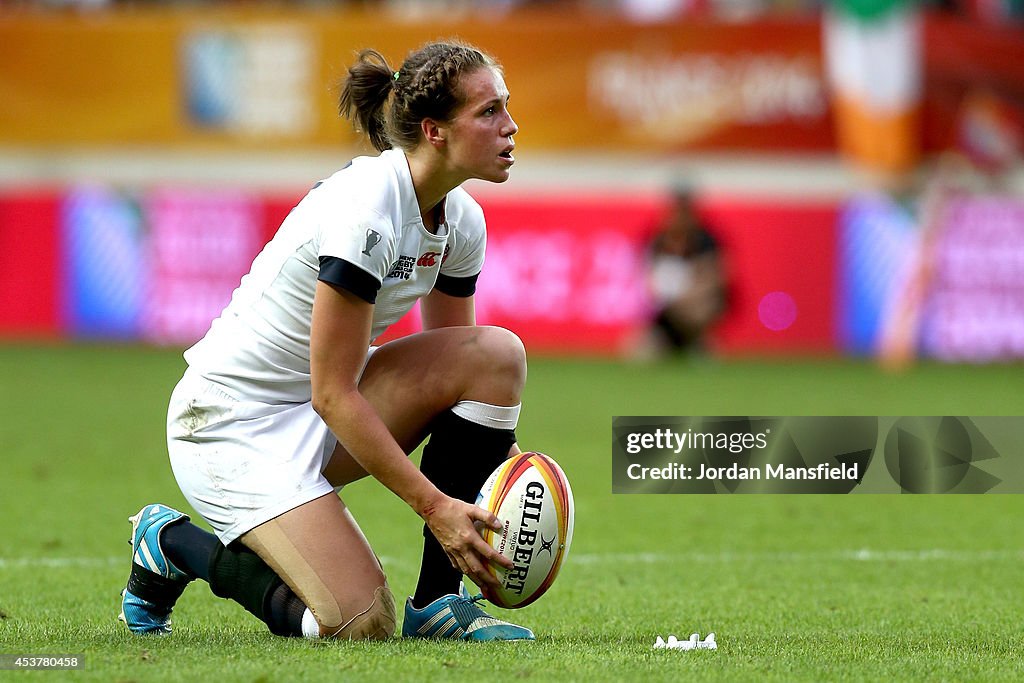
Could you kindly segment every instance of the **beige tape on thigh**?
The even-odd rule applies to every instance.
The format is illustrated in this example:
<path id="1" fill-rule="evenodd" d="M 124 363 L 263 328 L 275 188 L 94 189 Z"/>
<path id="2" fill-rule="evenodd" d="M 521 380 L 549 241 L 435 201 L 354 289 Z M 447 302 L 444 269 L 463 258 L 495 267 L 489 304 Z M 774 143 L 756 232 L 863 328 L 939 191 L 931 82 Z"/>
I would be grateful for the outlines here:
<path id="1" fill-rule="evenodd" d="M 319 624 L 325 629 L 344 628 L 345 626 L 340 606 L 332 593 L 286 535 L 276 520 L 272 520 L 248 532 L 243 540 L 251 548 L 290 586 L 313 614 Z"/>

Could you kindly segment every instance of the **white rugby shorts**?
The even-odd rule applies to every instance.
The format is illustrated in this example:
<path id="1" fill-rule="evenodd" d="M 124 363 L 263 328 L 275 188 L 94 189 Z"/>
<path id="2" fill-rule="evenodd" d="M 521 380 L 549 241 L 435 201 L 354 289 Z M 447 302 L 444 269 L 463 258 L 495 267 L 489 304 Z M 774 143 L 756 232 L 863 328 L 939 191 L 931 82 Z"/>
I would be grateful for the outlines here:
<path id="1" fill-rule="evenodd" d="M 257 526 L 301 505 L 336 490 L 322 474 L 336 446 L 337 439 L 312 407 L 311 402 L 272 404 L 237 399 L 189 368 L 173 391 L 168 409 L 167 438 L 171 467 L 178 484 L 189 503 L 212 527 L 219 539 L 226 545 Z"/>

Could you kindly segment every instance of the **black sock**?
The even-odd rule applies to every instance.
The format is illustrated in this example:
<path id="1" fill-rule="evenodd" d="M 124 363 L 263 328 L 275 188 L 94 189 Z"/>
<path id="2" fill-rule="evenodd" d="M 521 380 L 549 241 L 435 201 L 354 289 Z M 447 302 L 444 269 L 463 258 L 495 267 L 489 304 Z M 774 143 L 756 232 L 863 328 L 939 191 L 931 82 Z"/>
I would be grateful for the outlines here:
<path id="1" fill-rule="evenodd" d="M 167 559 L 178 569 L 186 573 L 192 578 L 199 578 L 209 582 L 209 569 L 210 559 L 220 543 L 216 536 L 187 521 L 181 521 L 164 527 L 161 536 L 161 546 Z"/>
<path id="2" fill-rule="evenodd" d="M 290 636 L 301 636 L 301 620 L 306 607 L 301 601 L 270 567 L 253 551 L 236 540 L 227 547 L 219 544 L 210 558 L 208 574 L 211 591 L 219 597 L 227 598 L 239 603 L 248 611 L 265 623 L 275 635 Z"/>
<path id="3" fill-rule="evenodd" d="M 425 529 L 420 573 L 415 593 L 413 597 L 413 607 L 421 609 L 439 597 L 458 592 L 458 585 L 463 576 L 460 570 L 453 567 L 447 555 L 428 529 Z"/>
<path id="4" fill-rule="evenodd" d="M 302 619 L 307 607 L 283 580 L 268 596 L 264 612 L 264 620 L 271 632 L 276 635 L 290 637 L 302 637 Z"/>
<path id="5" fill-rule="evenodd" d="M 449 410 L 442 413 L 431 424 L 431 437 L 423 451 L 420 471 L 446 495 L 468 502 L 474 503 L 482 485 L 497 466 L 507 458 L 509 450 L 516 440 L 514 430 L 497 429 L 477 424 L 456 415 Z M 412 604 L 419 609 L 442 596 L 458 592 L 462 577 L 461 571 L 453 567 L 447 555 L 428 528 L 424 526 L 424 548 L 419 578 Z"/>

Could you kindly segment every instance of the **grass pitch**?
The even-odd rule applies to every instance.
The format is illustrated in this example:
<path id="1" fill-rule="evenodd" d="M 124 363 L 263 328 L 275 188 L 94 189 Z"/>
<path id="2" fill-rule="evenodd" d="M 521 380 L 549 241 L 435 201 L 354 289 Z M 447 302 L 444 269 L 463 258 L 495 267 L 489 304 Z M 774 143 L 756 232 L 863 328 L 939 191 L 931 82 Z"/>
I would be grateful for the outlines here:
<path id="1" fill-rule="evenodd" d="M 188 509 L 171 476 L 164 451 L 163 422 L 167 396 L 183 367 L 179 352 L 136 347 L 0 345 L 0 654 L 85 654 L 85 670 L 58 674 L 62 679 L 165 681 L 510 680 L 998 680 L 1024 678 L 1021 521 L 1024 501 L 1020 496 L 616 496 L 611 494 L 611 418 L 615 415 L 1024 415 L 1024 366 L 967 367 L 924 365 L 897 377 L 855 361 L 688 363 L 629 366 L 600 361 L 533 359 L 519 434 L 524 447 L 547 451 L 563 465 L 573 484 L 577 509 L 576 538 L 566 566 L 551 592 L 526 610 L 494 613 L 527 624 L 539 635 L 536 643 L 480 644 L 416 642 L 322 643 L 275 638 L 237 605 L 215 598 L 201 582 L 190 587 L 174 612 L 175 632 L 170 638 L 134 638 L 117 623 L 118 595 L 128 574 L 127 516 L 149 501 Z M 383 561 L 399 600 L 414 588 L 421 536 L 418 519 L 394 496 L 370 480 L 349 487 L 345 497 Z M 655 636 L 717 633 L 718 651 L 653 651 Z"/>

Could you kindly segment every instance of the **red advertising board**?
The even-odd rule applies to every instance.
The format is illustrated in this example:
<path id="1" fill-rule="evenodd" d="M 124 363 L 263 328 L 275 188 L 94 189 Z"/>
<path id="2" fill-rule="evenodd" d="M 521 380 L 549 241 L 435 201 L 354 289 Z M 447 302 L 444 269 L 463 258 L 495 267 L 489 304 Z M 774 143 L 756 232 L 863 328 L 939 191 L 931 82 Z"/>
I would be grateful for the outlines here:
<path id="1" fill-rule="evenodd" d="M 530 349 L 543 350 L 597 352 L 622 352 L 633 340 L 638 325 L 648 314 L 642 252 L 662 207 L 658 198 L 569 195 L 539 199 L 517 198 L 493 198 L 482 201 L 488 221 L 488 258 L 479 283 L 477 299 L 479 322 L 499 325 L 517 331 Z"/>
<path id="2" fill-rule="evenodd" d="M 650 305 L 645 283 L 644 256 L 646 245 L 668 207 L 665 198 L 656 195 L 570 194 L 539 197 L 505 196 L 496 193 L 479 197 L 488 221 L 487 260 L 477 289 L 478 322 L 512 328 L 533 352 L 627 354 L 650 317 Z M 723 247 L 729 270 L 730 307 L 711 339 L 716 351 L 724 353 L 828 353 L 835 350 L 836 206 L 832 204 L 720 197 L 702 201 L 699 211 Z M 298 198 L 273 201 L 266 222 L 270 235 Z M 415 313 L 387 333 L 385 340 L 419 329 Z"/>
<path id="3" fill-rule="evenodd" d="M 703 213 L 709 225 L 722 242 L 730 278 L 730 308 L 715 333 L 717 348 L 724 353 L 796 352 L 828 353 L 836 350 L 837 249 L 836 242 L 837 205 L 830 203 L 790 202 L 720 198 L 705 202 Z"/>
<path id="4" fill-rule="evenodd" d="M 665 199 L 656 195 L 575 193 L 540 197 L 492 194 L 480 197 L 489 225 L 487 260 L 477 291 L 478 322 L 503 326 L 518 332 L 532 352 L 627 354 L 649 320 L 650 306 L 645 274 L 645 247 L 667 207 Z M 714 349 L 725 354 L 771 352 L 829 352 L 835 348 L 835 207 L 827 205 L 720 197 L 701 202 L 700 212 L 722 245 L 729 270 L 730 309 L 713 335 Z M 250 194 L 159 189 L 141 201 L 146 226 L 140 271 L 149 274 L 137 324 L 118 329 L 135 329 L 140 338 L 161 343 L 191 344 L 215 317 L 264 241 L 268 240 L 301 195 L 262 197 Z M 0 336 L 77 334 L 62 314 L 63 300 L 75 299 L 75 280 L 68 277 L 59 195 L 40 193 L 0 198 L 0 247 L 5 266 L 0 271 L 0 287 L 6 294 L 0 307 Z M 386 339 L 418 330 L 415 314 L 393 327 Z"/>
<path id="5" fill-rule="evenodd" d="M 159 343 L 192 343 L 204 335 L 213 320 L 230 301 L 231 294 L 263 245 L 260 199 L 246 191 L 190 191 L 163 189 L 151 192 L 146 208 L 149 229 L 148 248 L 151 278 L 149 299 L 144 310 L 142 330 L 145 339 Z"/>
<path id="6" fill-rule="evenodd" d="M 60 295 L 62 284 L 58 227 L 59 199 L 57 193 L 48 191 L 24 192 L 0 196 L 0 303 L 0 336 L 55 336 L 60 328 Z"/>
<path id="7" fill-rule="evenodd" d="M 646 246 L 666 208 L 664 199 L 655 196 L 615 195 L 590 196 L 570 195 L 537 199 L 483 199 L 489 227 L 488 258 L 478 292 L 479 320 L 516 330 L 530 348 L 537 351 L 627 353 L 648 320 L 650 307 L 644 271 Z M 722 198 L 705 200 L 699 209 L 709 228 L 721 242 L 729 270 L 730 308 L 712 337 L 715 349 L 724 353 L 759 352 L 829 352 L 835 349 L 835 206 L 732 198 Z M 781 302 L 793 309 L 781 318 L 773 310 Z"/>

